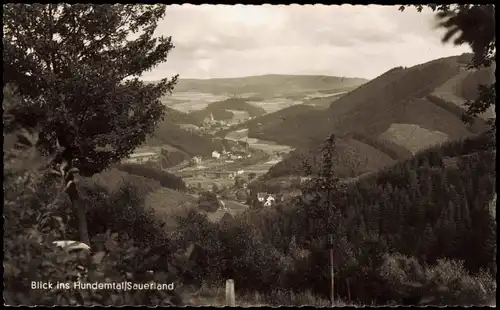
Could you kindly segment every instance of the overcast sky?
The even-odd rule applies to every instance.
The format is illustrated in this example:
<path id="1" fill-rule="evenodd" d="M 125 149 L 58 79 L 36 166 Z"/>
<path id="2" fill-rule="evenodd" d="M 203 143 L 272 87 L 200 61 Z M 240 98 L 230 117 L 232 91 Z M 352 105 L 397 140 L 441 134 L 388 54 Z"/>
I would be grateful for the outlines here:
<path id="1" fill-rule="evenodd" d="M 469 46 L 455 47 L 451 44 L 443 45 L 440 40 L 443 31 L 435 28 L 434 14 L 430 10 L 419 13 L 412 7 L 400 13 L 397 6 L 371 6 L 279 5 L 275 6 L 267 5 L 258 6 L 242 5 L 229 6 L 223 5 L 198 5 L 169 5 L 165 17 L 159 24 L 156 34 L 171 36 L 175 47 L 166 63 L 143 75 L 145 80 L 155 80 L 179 74 L 181 78 L 201 78 L 234 77 L 269 74 L 315 74 L 364 78 L 371 79 L 396 66 L 411 66 L 438 58 L 470 52 Z"/>

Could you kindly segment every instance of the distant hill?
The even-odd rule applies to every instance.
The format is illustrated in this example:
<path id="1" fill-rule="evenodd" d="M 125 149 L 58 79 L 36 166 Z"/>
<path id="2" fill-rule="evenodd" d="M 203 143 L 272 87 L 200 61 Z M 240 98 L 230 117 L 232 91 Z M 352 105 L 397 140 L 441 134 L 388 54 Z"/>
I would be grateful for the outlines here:
<path id="1" fill-rule="evenodd" d="M 175 88 L 175 92 L 202 92 L 216 94 L 232 94 L 236 95 L 243 94 L 260 94 L 267 95 L 272 94 L 279 95 L 318 91 L 341 91 L 351 89 L 367 82 L 367 79 L 329 76 L 303 75 L 283 75 L 272 74 L 268 75 L 234 78 L 195 79 L 180 79 Z"/>
<path id="2" fill-rule="evenodd" d="M 290 116 L 283 120 L 264 123 L 258 127 L 250 129 L 249 137 L 273 141 L 298 148 L 297 153 L 313 150 L 331 133 L 336 133 L 339 145 L 345 145 L 350 154 L 344 154 L 344 157 L 350 157 L 352 153 L 360 164 L 358 173 L 378 169 L 398 159 L 406 158 L 419 150 L 450 140 L 455 140 L 480 132 L 486 128 L 484 122 L 480 120 L 473 126 L 466 126 L 460 119 L 463 101 L 474 97 L 475 88 L 478 84 L 487 82 L 492 75 L 484 71 L 467 71 L 465 65 L 472 55 L 465 55 L 443 58 L 409 68 L 395 68 L 339 98 L 331 104 L 330 108 L 325 110 L 315 110 Z M 282 166 L 292 167 L 298 165 L 285 162 Z M 293 153 L 287 160 L 296 160 Z"/>
<path id="3" fill-rule="evenodd" d="M 229 99 L 212 103 L 205 108 L 201 110 L 192 112 L 188 115 L 195 120 L 200 123 L 204 121 L 208 117 L 212 114 L 215 120 L 231 120 L 233 117 L 233 113 L 229 110 L 233 110 L 247 112 L 250 117 L 257 117 L 265 114 L 266 112 L 263 108 L 253 105 L 249 103 L 244 99 L 238 98 L 231 98 Z"/>

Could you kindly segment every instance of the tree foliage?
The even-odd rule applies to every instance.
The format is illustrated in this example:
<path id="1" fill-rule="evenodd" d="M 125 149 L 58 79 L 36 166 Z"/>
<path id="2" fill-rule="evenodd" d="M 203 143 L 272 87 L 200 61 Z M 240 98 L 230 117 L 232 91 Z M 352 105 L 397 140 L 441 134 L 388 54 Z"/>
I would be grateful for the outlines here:
<path id="1" fill-rule="evenodd" d="M 253 208 L 235 217 L 236 224 L 229 228 L 220 224 L 218 229 L 203 231 L 193 229 L 185 235 L 204 247 L 211 262 L 197 267 L 198 277 L 210 282 L 225 279 L 224 260 L 230 254 L 233 270 L 231 277 L 242 286 L 240 290 L 251 289 L 265 291 L 272 287 L 294 292 L 311 291 L 320 296 L 328 297 L 329 275 L 329 257 L 325 247 L 326 235 L 334 233 L 334 254 L 335 292 L 340 298 L 357 304 L 440 305 L 488 305 L 495 296 L 496 252 L 496 224 L 488 206 L 495 188 L 494 147 L 491 134 L 487 133 L 474 138 L 443 144 L 417 154 L 413 157 L 357 181 L 342 185 L 331 168 L 335 158 L 335 141 L 332 136 L 324 145 L 322 156 L 322 170 L 304 187 L 303 198 L 279 203 L 275 207 L 259 209 Z M 259 265 L 269 276 L 255 270 Z"/>
<path id="2" fill-rule="evenodd" d="M 153 37 L 158 23 L 165 13 L 165 5 L 143 6 L 139 5 L 49 4 L 11 4 L 4 4 L 3 71 L 4 85 L 13 84 L 21 101 L 9 111 L 14 127 L 35 130 L 38 134 L 36 146 L 44 154 L 55 155 L 49 165 L 61 167 L 61 175 L 75 168 L 80 175 L 90 176 L 101 171 L 131 154 L 155 129 L 157 122 L 163 118 L 164 110 L 160 97 L 172 90 L 177 78 L 163 79 L 158 84 L 146 84 L 139 80 L 139 76 L 167 59 L 168 53 L 173 47 L 170 37 Z M 70 198 L 80 225 L 80 241 L 89 243 L 85 213 L 85 206 L 81 205 L 75 181 L 75 173 L 64 179 L 69 183 L 66 191 Z"/>
<path id="3" fill-rule="evenodd" d="M 104 201 L 95 198 L 92 203 L 94 209 L 104 208 L 109 216 L 103 217 L 102 210 L 94 216 L 99 219 L 107 218 L 105 228 L 122 228 L 120 234 L 100 229 L 99 221 L 92 227 L 98 230 L 93 236 L 92 255 L 72 255 L 53 246 L 52 241 L 72 239 L 75 231 L 66 216 L 67 206 L 63 195 L 66 185 L 64 179 L 58 184 L 56 179 L 49 177 L 51 170 L 46 167 L 52 158 L 41 154 L 35 144 L 37 133 L 26 130 L 16 130 L 12 133 L 4 135 L 12 142 L 4 146 L 4 220 L 4 300 L 7 305 L 122 305 L 170 305 L 183 303 L 176 292 L 148 290 L 83 290 L 72 288 L 79 266 L 85 267 L 89 273 L 80 278 L 81 282 L 93 282 L 104 283 L 108 282 L 123 283 L 123 281 L 168 283 L 180 279 L 181 275 L 168 271 L 158 272 L 149 278 L 145 271 L 153 265 L 163 265 L 166 259 L 173 261 L 172 257 L 167 255 L 169 249 L 162 243 L 162 264 L 158 263 L 160 255 L 154 256 L 149 247 L 157 244 L 160 228 L 153 225 L 154 217 L 150 215 L 147 219 L 140 217 L 132 221 L 126 217 L 127 209 L 132 208 L 140 209 L 144 195 L 134 195 L 141 192 L 131 184 L 119 191 L 106 197 Z M 70 287 L 44 290 L 31 288 L 32 282 L 70 283 Z M 17 100 L 6 91 L 6 101 L 14 106 Z M 123 229 L 130 229 L 130 235 L 122 233 Z M 10 140 L 11 135 L 19 135 L 17 139 Z M 129 235 L 140 238 L 134 241 Z M 141 223 L 132 227 L 135 221 Z"/>
<path id="4" fill-rule="evenodd" d="M 159 99 L 174 87 L 176 76 L 172 80 L 164 79 L 158 84 L 146 84 L 138 79 L 140 75 L 166 60 L 169 52 L 173 47 L 170 37 L 153 37 L 156 27 L 165 12 L 165 5 L 144 6 L 140 5 L 47 4 L 5 4 L 3 13 L 4 25 L 3 50 L 4 82 L 14 84 L 23 101 L 12 113 L 18 126 L 26 128 L 39 128 L 40 134 L 39 149 L 51 154 L 57 144 L 64 148 L 64 157 L 69 162 L 73 162 L 83 175 L 88 176 L 98 172 L 127 156 L 153 132 L 157 122 L 163 117 L 164 109 Z"/>

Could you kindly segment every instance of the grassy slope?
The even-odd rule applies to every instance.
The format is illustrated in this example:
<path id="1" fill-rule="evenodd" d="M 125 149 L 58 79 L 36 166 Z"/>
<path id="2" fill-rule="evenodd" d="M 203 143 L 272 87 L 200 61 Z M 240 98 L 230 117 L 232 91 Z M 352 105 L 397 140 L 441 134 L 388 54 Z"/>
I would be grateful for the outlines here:
<path id="1" fill-rule="evenodd" d="M 158 219 L 161 219 L 165 221 L 167 229 L 175 228 L 177 224 L 175 216 L 181 216 L 187 213 L 188 210 L 195 207 L 197 203 L 197 198 L 192 195 L 165 188 L 161 188 L 148 194 L 145 202 L 146 206 L 152 208 L 158 215 Z"/>
<path id="2" fill-rule="evenodd" d="M 196 208 L 198 200 L 196 196 L 186 193 L 163 187 L 162 187 L 158 181 L 140 176 L 133 175 L 115 168 L 111 168 L 88 179 L 85 179 L 84 182 L 90 182 L 103 185 L 111 191 L 117 191 L 126 182 L 132 182 L 136 184 L 142 184 L 147 191 L 144 203 L 147 209 L 153 209 L 159 218 L 166 223 L 165 230 L 172 232 L 177 226 L 176 216 L 185 216 L 191 208 Z M 224 200 L 226 207 L 230 209 L 229 213 L 235 215 L 243 212 L 248 208 L 239 202 Z M 207 214 L 210 221 L 217 222 L 222 218 L 225 212 L 223 211 L 216 212 Z"/>
<path id="3" fill-rule="evenodd" d="M 339 143 L 350 144 L 349 140 L 357 140 L 356 144 L 363 143 L 372 146 L 371 152 L 368 148 L 357 155 L 362 157 L 359 162 L 365 162 L 371 158 L 383 158 L 382 152 L 393 159 L 407 158 L 410 154 L 400 147 L 391 147 L 391 140 L 384 144 L 392 150 L 392 154 L 388 154 L 387 150 L 376 146 L 385 142 L 379 137 L 395 123 L 414 124 L 431 131 L 438 131 L 444 133 L 451 139 L 457 139 L 471 134 L 473 130 L 463 124 L 457 114 L 450 111 L 427 100 L 426 97 L 448 81 L 463 73 L 462 63 L 467 56 L 462 55 L 440 59 L 406 69 L 396 68 L 361 86 L 338 99 L 333 103 L 328 111 L 314 111 L 288 118 L 284 122 L 267 124 L 254 131 L 250 131 L 249 136 L 257 138 L 271 140 L 301 148 L 309 148 L 332 132 L 339 136 Z M 456 81 L 456 96 L 460 96 L 463 89 L 461 81 Z M 416 142 L 422 149 L 430 146 L 428 140 L 418 141 L 418 136 Z M 469 79 L 465 83 L 469 89 L 480 81 L 471 81 L 471 75 L 466 75 Z M 379 168 L 387 165 L 388 161 L 380 160 Z M 360 170 L 371 170 L 377 166 L 371 165 Z M 475 77 L 480 77 L 484 80 L 484 74 L 475 73 Z M 293 164 L 285 164 L 289 166 L 297 166 Z M 362 139 L 355 139 L 361 135 Z"/>

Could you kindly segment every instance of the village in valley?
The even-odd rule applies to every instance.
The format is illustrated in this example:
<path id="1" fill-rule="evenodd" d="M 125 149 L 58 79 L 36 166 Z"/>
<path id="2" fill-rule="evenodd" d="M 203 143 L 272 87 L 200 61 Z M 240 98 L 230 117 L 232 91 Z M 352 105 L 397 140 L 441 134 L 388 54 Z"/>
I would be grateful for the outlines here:
<path id="1" fill-rule="evenodd" d="M 216 214 L 220 215 L 225 213 L 236 214 L 248 208 L 270 207 L 278 202 L 282 202 L 291 194 L 278 191 L 271 192 L 261 189 L 252 187 L 252 181 L 266 174 L 269 168 L 281 161 L 284 156 L 294 149 L 285 146 L 275 147 L 262 147 L 262 141 L 258 141 L 257 147 L 249 144 L 253 139 L 246 137 L 239 139 L 232 139 L 213 137 L 213 143 L 222 147 L 214 149 L 209 156 L 196 155 L 172 167 L 164 168 L 161 163 L 162 157 L 166 150 L 162 147 L 143 147 L 138 149 L 122 162 L 150 165 L 163 171 L 172 173 L 182 178 L 187 185 L 190 193 L 200 197 L 200 202 L 208 191 L 215 198 L 213 204 L 217 206 Z M 204 120 L 202 126 L 191 126 L 195 134 L 208 133 L 213 134 L 222 130 L 228 130 L 233 126 L 241 123 L 240 119 L 233 121 L 227 121 L 215 120 L 211 112 Z"/>

